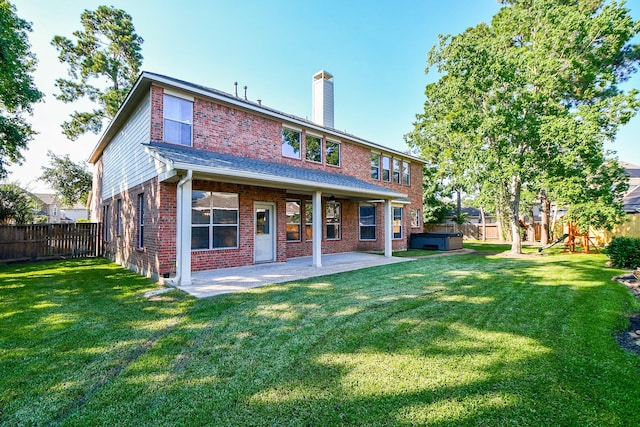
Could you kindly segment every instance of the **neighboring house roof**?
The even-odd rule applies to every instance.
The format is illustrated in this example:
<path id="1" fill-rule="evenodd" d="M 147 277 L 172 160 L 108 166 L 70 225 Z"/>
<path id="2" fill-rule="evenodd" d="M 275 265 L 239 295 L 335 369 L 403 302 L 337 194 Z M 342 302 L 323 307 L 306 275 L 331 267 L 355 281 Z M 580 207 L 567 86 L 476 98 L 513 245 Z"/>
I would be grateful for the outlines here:
<path id="1" fill-rule="evenodd" d="M 364 197 L 379 196 L 399 199 L 406 198 L 408 194 L 398 193 L 384 187 L 377 185 L 346 175 L 299 167 L 283 164 L 196 149 L 179 145 L 153 142 L 145 144 L 148 150 L 160 157 L 162 161 L 171 163 L 172 169 L 185 170 L 192 170 L 196 173 L 203 173 L 209 176 L 218 176 L 222 178 L 260 182 L 267 182 L 273 185 L 291 189 L 311 189 L 318 188 L 338 194 L 358 194 Z"/>
<path id="2" fill-rule="evenodd" d="M 57 204 L 57 200 L 55 194 L 47 193 L 33 193 L 34 196 L 38 198 L 41 202 L 47 205 L 50 205 Z"/>
<path id="3" fill-rule="evenodd" d="M 625 170 L 629 176 L 629 191 L 632 191 L 635 187 L 640 186 L 640 166 L 639 166 L 624 162 L 620 162 L 620 164 Z"/>
<path id="4" fill-rule="evenodd" d="M 72 206 L 67 206 L 61 205 L 57 198 L 56 194 L 52 193 L 33 193 L 33 195 L 39 199 L 43 203 L 47 205 L 52 205 L 57 204 L 61 209 L 68 210 L 78 209 L 79 210 L 87 210 L 86 206 L 80 203 L 76 203 Z"/>
<path id="5" fill-rule="evenodd" d="M 623 199 L 623 208 L 625 212 L 634 213 L 640 213 L 640 186 L 637 186 L 626 194 Z"/>
<path id="6" fill-rule="evenodd" d="M 620 164 L 625 170 L 629 176 L 629 188 L 623 199 L 623 210 L 626 212 L 633 213 L 640 212 L 640 166 L 624 162 L 619 162 Z"/>
<path id="7" fill-rule="evenodd" d="M 89 157 L 89 162 L 94 163 L 99 159 L 103 151 L 117 132 L 126 122 L 128 118 L 135 110 L 138 104 L 148 93 L 150 86 L 154 83 L 175 89 L 185 91 L 204 98 L 211 99 L 246 110 L 273 118 L 291 124 L 295 124 L 330 135 L 366 146 L 376 150 L 384 151 L 393 154 L 421 163 L 426 163 L 423 159 L 386 147 L 341 131 L 319 125 L 309 120 L 285 113 L 252 101 L 246 100 L 225 92 L 173 78 L 144 71 L 138 78 L 115 116 L 99 139 L 98 143 Z"/>

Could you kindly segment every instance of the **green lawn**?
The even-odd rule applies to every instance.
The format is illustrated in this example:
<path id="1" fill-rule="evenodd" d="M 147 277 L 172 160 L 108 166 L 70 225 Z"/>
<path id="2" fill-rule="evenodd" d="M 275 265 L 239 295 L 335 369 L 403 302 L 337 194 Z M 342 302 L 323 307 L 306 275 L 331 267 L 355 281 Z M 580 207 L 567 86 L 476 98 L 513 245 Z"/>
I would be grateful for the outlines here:
<path id="1" fill-rule="evenodd" d="M 640 308 L 625 287 L 609 279 L 621 271 L 604 268 L 604 255 L 553 255 L 514 259 L 483 254 L 430 258 L 261 288 L 197 301 L 175 290 L 149 300 L 142 295 L 157 285 L 101 259 L 0 266 L 0 425 L 292 425 L 519 425 L 640 425 L 640 358 L 619 348 L 614 335 L 627 326 L 626 316 Z"/>

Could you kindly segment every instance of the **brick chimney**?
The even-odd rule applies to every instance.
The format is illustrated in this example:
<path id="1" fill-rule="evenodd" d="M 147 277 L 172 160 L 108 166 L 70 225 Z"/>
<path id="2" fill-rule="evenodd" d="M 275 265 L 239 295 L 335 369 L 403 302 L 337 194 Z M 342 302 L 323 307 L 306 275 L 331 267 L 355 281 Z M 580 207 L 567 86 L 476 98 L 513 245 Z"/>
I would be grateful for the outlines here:
<path id="1" fill-rule="evenodd" d="M 334 129 L 334 89 L 333 76 L 329 73 L 323 70 L 322 70 L 313 75 L 312 94 L 312 121 L 317 124 Z"/>

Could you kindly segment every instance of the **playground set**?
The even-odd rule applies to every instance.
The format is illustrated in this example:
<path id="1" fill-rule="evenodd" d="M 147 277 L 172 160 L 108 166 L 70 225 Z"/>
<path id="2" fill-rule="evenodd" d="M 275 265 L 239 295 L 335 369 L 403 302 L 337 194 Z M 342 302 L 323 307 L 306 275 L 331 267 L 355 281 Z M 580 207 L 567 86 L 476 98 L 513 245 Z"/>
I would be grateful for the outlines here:
<path id="1" fill-rule="evenodd" d="M 542 252 L 543 250 L 554 246 L 566 240 L 564 244 L 563 252 L 574 253 L 583 253 L 587 254 L 592 253 L 598 253 L 598 245 L 596 240 L 596 236 L 592 236 L 589 231 L 583 233 L 578 229 L 579 228 L 570 221 L 565 227 L 566 233 L 563 234 L 557 239 L 550 244 L 546 246 L 538 248 L 538 252 Z"/>

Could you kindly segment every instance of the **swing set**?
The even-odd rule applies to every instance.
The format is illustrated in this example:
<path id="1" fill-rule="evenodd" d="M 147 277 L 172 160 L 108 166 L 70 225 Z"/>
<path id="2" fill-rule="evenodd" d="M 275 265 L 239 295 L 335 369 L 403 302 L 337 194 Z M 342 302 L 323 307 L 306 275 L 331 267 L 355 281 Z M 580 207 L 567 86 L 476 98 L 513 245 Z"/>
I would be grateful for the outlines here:
<path id="1" fill-rule="evenodd" d="M 592 253 L 598 253 L 596 237 L 591 235 L 588 231 L 585 233 L 581 233 L 577 226 L 570 222 L 567 224 L 568 230 L 567 235 L 567 239 L 564 245 L 563 252 L 574 253 L 583 253 L 587 254 Z M 582 250 L 577 250 L 577 248 L 582 248 Z"/>

